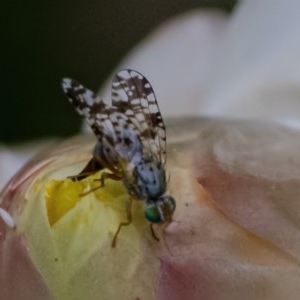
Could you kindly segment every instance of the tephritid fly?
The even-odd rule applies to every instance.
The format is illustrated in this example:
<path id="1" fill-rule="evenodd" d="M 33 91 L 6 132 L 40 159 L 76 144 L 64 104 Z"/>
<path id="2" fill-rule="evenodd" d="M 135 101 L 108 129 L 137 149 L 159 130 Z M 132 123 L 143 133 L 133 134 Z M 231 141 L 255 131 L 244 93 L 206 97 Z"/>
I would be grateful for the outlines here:
<path id="1" fill-rule="evenodd" d="M 101 184 L 98 188 L 104 186 L 105 179 L 122 180 L 130 196 L 126 206 L 127 221 L 120 223 L 112 241 L 112 247 L 116 245 L 116 238 L 122 227 L 130 224 L 132 219 L 131 210 L 132 199 L 145 201 L 144 215 L 149 222 L 153 237 L 158 240 L 153 229 L 153 223 L 163 223 L 171 220 L 175 207 L 175 201 L 173 197 L 165 195 L 167 184 L 165 171 L 166 159 L 166 134 L 165 127 L 154 92 L 149 82 L 142 74 L 126 68 L 116 74 L 112 83 L 112 105 L 106 104 L 91 91 L 74 80 L 66 78 L 61 82 L 65 94 L 80 116 L 84 117 L 94 132 L 98 140 L 94 148 L 92 158 L 78 175 L 70 176 L 74 180 L 81 180 L 105 168 L 111 172 L 102 171 L 100 180 Z"/>

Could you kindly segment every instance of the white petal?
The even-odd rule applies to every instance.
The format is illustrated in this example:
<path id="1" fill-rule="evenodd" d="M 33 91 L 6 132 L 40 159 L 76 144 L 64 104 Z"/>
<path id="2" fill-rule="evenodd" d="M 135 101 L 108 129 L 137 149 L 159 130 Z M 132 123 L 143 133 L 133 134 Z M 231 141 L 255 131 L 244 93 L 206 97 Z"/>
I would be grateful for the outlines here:
<path id="1" fill-rule="evenodd" d="M 207 63 L 210 58 L 212 49 L 226 27 L 227 16 L 218 11 L 196 10 L 172 19 L 159 27 L 131 51 L 112 74 L 123 68 L 131 68 L 140 71 L 151 83 L 158 100 L 163 116 L 171 115 L 195 114 L 195 106 L 199 105 L 203 99 L 199 91 L 199 86 L 202 86 L 207 72 Z M 110 94 L 111 79 L 110 77 L 99 93 L 103 98 L 108 99 L 112 98 Z"/>
<path id="2" fill-rule="evenodd" d="M 300 20 L 299 16 L 300 2 L 295 0 L 284 1 L 276 0 L 266 0 L 262 1 L 241 1 L 239 6 L 230 19 L 227 30 L 218 45 L 218 51 L 206 84 L 207 89 L 205 97 L 207 101 L 207 105 L 204 109 L 207 114 L 238 117 L 286 121 L 294 125 L 299 125 L 300 109 L 300 62 L 299 58 L 300 48 Z"/>

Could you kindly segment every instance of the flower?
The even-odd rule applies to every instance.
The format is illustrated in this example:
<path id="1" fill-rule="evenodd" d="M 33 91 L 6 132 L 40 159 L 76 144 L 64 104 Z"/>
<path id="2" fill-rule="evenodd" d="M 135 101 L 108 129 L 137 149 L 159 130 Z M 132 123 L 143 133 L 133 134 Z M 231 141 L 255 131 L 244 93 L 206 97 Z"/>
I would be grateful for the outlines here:
<path id="1" fill-rule="evenodd" d="M 299 292 L 300 273 L 298 265 L 298 253 L 297 224 L 299 173 L 297 145 L 299 138 L 298 132 L 270 125 L 232 121 L 205 121 L 201 119 L 176 120 L 176 124 L 169 124 L 169 170 L 171 177 L 169 189 L 177 202 L 177 208 L 172 222 L 164 228 L 155 227 L 162 241 L 158 242 L 152 238 L 147 222 L 143 216 L 141 202 L 135 201 L 132 224 L 122 229 L 117 239 L 117 247 L 111 248 L 112 237 L 119 223 L 126 217 L 125 207 L 127 192 L 120 182 L 107 181 L 105 187 L 85 196 L 79 195 L 96 184 L 92 177 L 80 182 L 73 182 L 66 177 L 77 173 L 88 158 L 87 151 L 92 145 L 90 138 L 73 139 L 38 158 L 22 170 L 10 183 L 1 195 L 2 204 L 11 215 L 15 223 L 14 229 L 1 223 L 1 251 L 0 264 L 1 270 L 0 285 L 3 299 L 15 299 L 23 295 L 25 299 L 100 299 L 183 299 L 197 299 L 201 296 L 205 299 L 293 299 Z M 269 151 L 257 151 L 257 144 Z"/>
<path id="2" fill-rule="evenodd" d="M 299 150 L 299 132 L 270 123 L 243 120 L 237 121 L 212 118 L 190 118 L 172 119 L 168 122 L 168 170 L 171 176 L 169 190 L 178 203 L 173 221 L 164 228 L 157 228 L 161 241 L 153 241 L 139 202 L 135 202 L 133 223 L 122 230 L 118 237 L 116 249 L 111 247 L 111 240 L 119 223 L 126 217 L 125 208 L 127 192 L 120 182 L 107 182 L 105 187 L 83 197 L 79 195 L 95 184 L 93 176 L 81 182 L 72 182 L 66 177 L 78 173 L 87 158 L 92 145 L 91 140 L 73 140 L 36 158 L 12 179 L 1 194 L 0 227 L 0 290 L 3 299 L 119 299 L 261 299 L 297 299 L 300 291 L 299 248 Z M 137 68 L 149 77 L 161 102 L 163 115 L 180 115 L 193 112 L 209 115 L 283 121 L 296 125 L 298 114 L 298 94 L 297 41 L 295 33 L 298 29 L 297 2 L 284 3 L 244 1 L 230 19 L 221 14 L 193 12 L 168 24 L 133 52 L 123 63 L 126 67 Z M 159 59 L 159 64 L 152 62 L 162 53 L 167 53 L 164 59 Z M 284 22 L 277 22 L 282 17 L 286 17 Z M 285 103 L 294 103 L 292 109 Z"/>

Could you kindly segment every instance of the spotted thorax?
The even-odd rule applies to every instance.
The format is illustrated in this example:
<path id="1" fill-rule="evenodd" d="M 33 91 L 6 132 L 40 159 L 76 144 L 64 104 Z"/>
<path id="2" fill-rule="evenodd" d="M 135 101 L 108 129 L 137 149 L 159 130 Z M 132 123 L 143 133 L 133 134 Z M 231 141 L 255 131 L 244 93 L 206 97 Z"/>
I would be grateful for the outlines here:
<path id="1" fill-rule="evenodd" d="M 166 134 L 165 127 L 154 92 L 149 82 L 142 74 L 126 68 L 116 74 L 112 83 L 112 102 L 111 106 L 105 103 L 91 91 L 74 80 L 66 78 L 61 82 L 65 94 L 78 113 L 85 118 L 95 134 L 98 140 L 94 148 L 92 158 L 78 175 L 70 176 L 74 180 L 81 180 L 103 169 L 109 170 L 101 173 L 99 188 L 104 186 L 105 179 L 122 180 L 130 196 L 126 205 L 127 221 L 120 223 L 112 242 L 112 246 L 115 246 L 117 235 L 122 227 L 130 224 L 132 219 L 131 210 L 132 199 L 143 200 L 145 204 L 144 214 L 150 225 L 151 231 L 154 238 L 158 240 L 153 229 L 153 223 L 161 223 L 171 221 L 172 216 L 175 209 L 175 200 L 170 195 L 165 195 L 167 184 L 165 171 L 166 161 Z"/>

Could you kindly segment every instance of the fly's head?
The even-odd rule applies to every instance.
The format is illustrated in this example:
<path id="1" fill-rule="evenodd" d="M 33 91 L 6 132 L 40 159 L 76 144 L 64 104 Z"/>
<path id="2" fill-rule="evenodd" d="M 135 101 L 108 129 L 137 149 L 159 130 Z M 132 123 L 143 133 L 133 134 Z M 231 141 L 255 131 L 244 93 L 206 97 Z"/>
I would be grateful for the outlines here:
<path id="1" fill-rule="evenodd" d="M 174 198 L 172 196 L 168 195 L 163 195 L 165 196 L 162 196 L 157 199 L 151 199 L 147 201 L 144 211 L 145 218 L 150 222 L 153 223 L 157 223 L 170 222 L 172 219 L 172 217 L 176 207 L 176 203 Z"/>
<path id="2" fill-rule="evenodd" d="M 167 187 L 166 177 L 165 172 L 163 165 L 154 158 L 150 157 L 144 157 L 136 167 L 135 172 L 135 177 L 136 185 L 138 192 L 138 197 L 146 201 L 145 209 L 144 212 L 146 219 L 152 223 L 159 223 L 167 221 L 171 221 L 172 216 L 174 212 L 176 205 L 175 201 L 173 197 L 169 195 L 164 195 L 166 191 Z"/>

